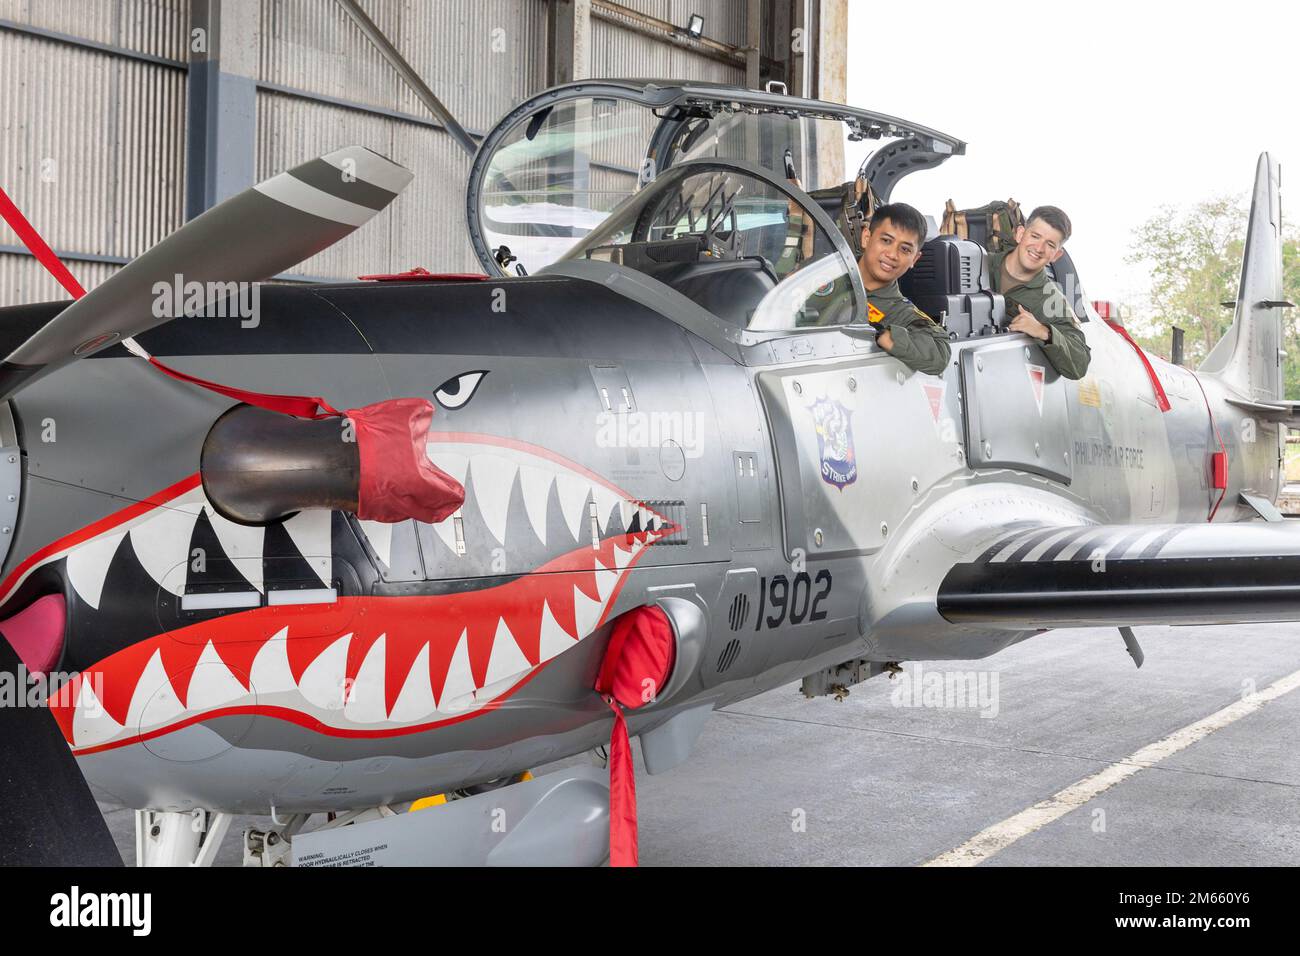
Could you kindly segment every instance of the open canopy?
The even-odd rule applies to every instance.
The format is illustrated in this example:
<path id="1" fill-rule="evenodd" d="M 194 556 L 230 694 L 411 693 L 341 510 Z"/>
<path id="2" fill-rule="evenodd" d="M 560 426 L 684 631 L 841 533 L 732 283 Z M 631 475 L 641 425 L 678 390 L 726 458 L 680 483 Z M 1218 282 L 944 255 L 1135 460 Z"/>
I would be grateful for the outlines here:
<path id="1" fill-rule="evenodd" d="M 856 173 L 845 169 L 844 144 L 869 138 L 888 141 L 869 158 L 862 171 L 883 201 L 903 174 L 935 166 L 966 149 L 961 140 L 904 120 L 842 105 L 723 85 L 655 80 L 598 80 L 558 86 L 530 99 L 504 117 L 482 142 L 470 172 L 466 216 L 475 252 L 489 274 L 532 273 L 558 260 L 608 217 L 618 204 L 682 161 L 709 158 L 731 159 L 753 164 L 786 178 L 791 171 L 804 191 L 842 184 Z"/>

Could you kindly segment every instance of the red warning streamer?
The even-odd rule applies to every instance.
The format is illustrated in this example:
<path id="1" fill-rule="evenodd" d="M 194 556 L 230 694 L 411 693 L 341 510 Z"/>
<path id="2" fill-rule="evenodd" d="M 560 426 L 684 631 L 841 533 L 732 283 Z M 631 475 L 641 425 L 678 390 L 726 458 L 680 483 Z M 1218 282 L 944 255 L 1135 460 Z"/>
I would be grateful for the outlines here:
<path id="1" fill-rule="evenodd" d="M 65 289 L 76 299 L 85 295 L 85 291 L 58 257 L 44 241 L 4 191 L 0 187 L 0 214 L 15 232 L 23 243 Z"/>
<path id="2" fill-rule="evenodd" d="M 630 742 L 622 708 L 636 708 L 652 701 L 665 684 L 672 671 L 675 657 L 675 637 L 669 618 L 660 607 L 647 605 L 627 612 L 616 619 L 595 686 L 615 713 L 609 752 L 610 788 L 610 866 L 636 866 L 638 857 L 635 781 Z"/>
<path id="3" fill-rule="evenodd" d="M 1106 318 L 1106 323 L 1132 346 L 1145 368 L 1154 390 L 1157 406 L 1161 412 L 1170 412 L 1171 406 L 1166 393 L 1154 369 L 1141 346 L 1129 335 L 1124 327 L 1115 321 Z"/>

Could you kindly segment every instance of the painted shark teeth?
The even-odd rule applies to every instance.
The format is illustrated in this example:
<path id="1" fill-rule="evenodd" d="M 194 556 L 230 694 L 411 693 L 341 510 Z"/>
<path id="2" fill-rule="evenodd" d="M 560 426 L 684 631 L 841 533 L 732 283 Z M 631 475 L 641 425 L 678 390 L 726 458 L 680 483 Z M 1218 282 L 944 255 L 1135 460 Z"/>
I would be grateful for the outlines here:
<path id="1" fill-rule="evenodd" d="M 66 570 L 69 581 L 80 597 L 92 607 L 98 609 L 104 583 L 110 564 L 127 532 L 120 531 L 99 536 L 89 541 L 69 553 L 66 564 Z"/>
<path id="2" fill-rule="evenodd" d="M 144 730 L 150 727 L 163 725 L 184 715 L 185 707 L 176 696 L 162 661 L 161 650 L 155 650 L 137 681 L 128 710 L 125 727 Z"/>
<path id="3" fill-rule="evenodd" d="M 85 747 L 95 746 L 112 740 L 122 732 L 123 728 L 107 711 L 101 702 L 92 685 L 93 681 L 83 679 L 79 689 L 72 724 L 73 737 L 78 746 Z"/>
<path id="4" fill-rule="evenodd" d="M 204 508 L 210 524 L 219 541 L 226 556 L 251 586 L 259 591 L 263 591 L 263 547 L 265 536 L 265 527 L 239 525 L 219 515 L 209 505 Z"/>
<path id="5" fill-rule="evenodd" d="M 502 681 L 515 678 L 531 670 L 532 666 L 522 652 L 504 619 L 499 620 L 487 669 L 484 686 L 476 691 L 476 696 L 484 690 Z"/>
<path id="6" fill-rule="evenodd" d="M 218 515 L 196 487 L 138 517 L 51 556 L 50 561 L 66 556 L 65 567 L 68 581 L 80 599 L 98 611 L 106 578 L 114 561 L 121 560 L 123 539 L 129 539 L 131 552 L 142 571 L 163 590 L 179 597 L 185 593 L 192 574 L 201 571 L 191 550 L 198 521 L 207 520 L 226 560 L 247 582 L 249 588 L 265 592 L 265 528 L 241 526 Z M 331 512 L 301 512 L 285 524 L 288 535 L 324 586 L 332 579 L 331 536 Z M 204 555 L 206 565 L 218 555 Z"/>
<path id="7" fill-rule="evenodd" d="M 526 510 L 531 526 L 544 546 L 546 542 L 547 504 L 551 487 L 555 480 L 554 475 L 535 467 L 526 465 L 519 468 L 520 485 Z"/>
<path id="8" fill-rule="evenodd" d="M 486 542 L 468 542 L 468 546 L 505 546 L 510 532 L 511 511 L 514 489 L 518 485 L 523 502 L 523 514 L 534 537 L 544 545 L 548 544 L 548 507 L 550 492 L 554 486 L 563 523 L 577 543 L 591 543 L 590 503 L 594 501 L 598 526 L 604 534 L 615 514 L 623 530 L 633 526 L 633 520 L 641 531 L 661 522 L 652 510 L 595 477 L 540 454 L 525 449 L 480 442 L 430 442 L 427 453 L 434 464 L 464 484 L 467 498 L 461 512 L 477 509 L 492 539 Z M 453 553 L 457 550 L 453 521 L 451 517 L 433 526 L 434 530 Z"/>
<path id="9" fill-rule="evenodd" d="M 227 708 L 265 706 L 302 712 L 327 734 L 333 728 L 411 727 L 476 710 L 507 693 L 537 666 L 552 660 L 593 632 L 610 611 L 621 579 L 646 544 L 629 536 L 625 548 L 610 542 L 602 553 L 579 547 L 576 553 L 589 562 L 572 570 L 543 575 L 525 591 L 483 598 L 485 607 L 507 600 L 536 600 L 539 605 L 531 645 L 512 630 L 530 619 L 497 617 L 490 644 L 472 651 L 470 627 L 461 628 L 447 663 L 437 667 L 429 633 L 422 624 L 407 628 L 403 640 L 420 642 L 418 647 L 393 645 L 393 632 L 370 637 L 349 631 L 335 638 L 305 633 L 299 640 L 313 642 L 314 659 L 296 665 L 300 670 L 296 681 L 290 652 L 291 626 L 271 631 L 255 649 L 247 644 L 258 639 L 241 630 L 221 632 L 202 643 L 183 644 L 173 635 L 160 635 L 146 660 L 137 645 L 125 650 L 120 674 L 106 661 L 96 666 L 96 676 L 134 681 L 122 723 L 105 709 L 91 686 L 81 689 L 71 725 L 73 747 L 82 749 L 131 740 L 141 733 L 154 734 L 180 722 Z M 395 662 L 411 661 L 404 675 L 387 674 L 392 654 Z M 571 624 L 560 624 L 555 608 L 572 606 Z M 349 663 L 364 645 L 365 656 L 349 680 Z M 476 681 L 470 653 L 475 653 L 483 668 L 481 685 Z M 229 660 L 247 660 L 248 676 L 239 673 Z M 203 639 L 202 630 L 186 636 Z"/>
<path id="10" fill-rule="evenodd" d="M 213 643 L 209 641 L 203 649 L 189 683 L 185 703 L 186 710 L 192 712 L 202 712 L 221 708 L 248 696 L 248 692 L 220 657 Z"/>
<path id="11" fill-rule="evenodd" d="M 595 565 L 595 575 L 599 596 L 599 602 L 602 609 L 608 605 L 621 576 L 618 570 L 604 567 L 597 559 Z"/>
<path id="12" fill-rule="evenodd" d="M 158 636 L 148 653 L 137 644 L 95 667 L 97 676 L 129 682 L 126 689 L 110 683 L 106 697 L 117 710 L 103 708 L 95 688 L 86 683 L 62 723 L 76 749 L 132 742 L 140 733 L 156 734 L 205 714 L 238 706 L 302 713 L 322 733 L 363 728 L 403 731 L 477 710 L 509 693 L 523 678 L 591 634 L 611 611 L 623 577 L 653 540 L 663 534 L 664 518 L 596 477 L 537 450 L 480 441 L 459 441 L 429 453 L 436 464 L 466 484 L 472 528 L 486 529 L 491 538 L 474 546 L 527 542 L 508 523 L 524 518 L 543 547 L 560 520 L 573 533 L 576 549 L 553 555 L 551 573 L 518 577 L 484 589 L 481 603 L 464 610 L 467 591 L 448 605 L 433 604 L 402 622 L 375 615 L 369 619 L 390 630 L 353 635 L 350 624 L 367 620 L 364 595 L 340 599 L 337 636 L 315 629 L 296 635 L 275 616 L 241 618 L 235 628 L 223 617 L 194 622 L 183 644 L 173 633 Z M 211 510 L 198 487 L 159 508 L 67 550 L 69 580 L 86 601 L 98 607 L 109 567 L 126 536 L 146 572 L 171 593 L 182 593 L 195 525 L 204 515 L 225 554 L 254 586 L 265 588 L 267 532 L 231 524 Z M 300 513 L 285 524 L 285 533 L 324 584 L 332 581 L 331 512 Z M 380 560 L 391 560 L 394 526 L 360 522 Z M 433 527 L 452 546 L 450 520 Z M 591 548 L 592 514 L 604 539 Z M 260 638 L 249 629 L 274 622 Z M 499 607 L 511 608 L 508 616 L 489 616 Z M 346 601 L 363 602 L 359 610 L 345 608 Z M 441 594 L 419 598 L 437 602 Z"/>
<path id="13" fill-rule="evenodd" d="M 354 679 L 347 688 L 344 706 L 344 719 L 355 723 L 370 724 L 383 722 L 388 719 L 385 703 L 385 666 L 386 634 L 381 634 L 370 647 Z"/>
<path id="14" fill-rule="evenodd" d="M 393 527 L 392 523 L 369 520 L 360 520 L 359 523 L 368 540 L 375 551 L 376 555 L 385 568 L 391 567 L 391 548 Z"/>
<path id="15" fill-rule="evenodd" d="M 299 690 L 305 701 L 320 711 L 339 711 L 343 709 L 347 690 L 346 676 L 347 656 L 351 633 L 337 639 L 309 664 L 302 674 L 299 684 Z"/>
<path id="16" fill-rule="evenodd" d="M 427 642 L 421 649 L 414 660 L 391 711 L 388 716 L 389 720 L 396 723 L 414 723 L 425 719 L 436 710 L 436 702 L 433 693 L 429 675 L 429 646 Z"/>
<path id="17" fill-rule="evenodd" d="M 286 521 L 283 526 L 296 547 L 325 587 L 329 587 L 332 576 L 332 551 L 331 544 L 332 512 L 323 510 L 309 510 L 300 512 Z"/>
<path id="18" fill-rule="evenodd" d="M 297 692 L 298 687 L 293 678 L 288 656 L 288 626 L 280 630 L 264 643 L 253 660 L 250 671 L 250 682 L 261 698 L 272 695 Z"/>
<path id="19" fill-rule="evenodd" d="M 165 507 L 157 509 L 148 519 L 130 529 L 130 539 L 137 558 L 152 579 L 164 589 L 177 596 L 183 594 L 187 578 L 190 544 L 197 514 Z"/>
<path id="20" fill-rule="evenodd" d="M 562 627 L 555 619 L 550 609 L 548 602 L 544 601 L 540 625 L 539 662 L 547 661 L 573 646 L 577 643 L 577 638 Z"/>
<path id="21" fill-rule="evenodd" d="M 576 475 L 561 474 L 557 476 L 556 483 L 561 509 L 565 522 L 576 540 L 582 540 L 586 516 L 586 506 L 590 496 L 590 484 Z"/>
<path id="22" fill-rule="evenodd" d="M 468 636 L 466 631 L 461 634 L 452 657 L 438 702 L 438 712 L 443 713 L 455 713 L 467 710 L 473 706 L 475 687 L 471 669 L 468 651 Z"/>
<path id="23" fill-rule="evenodd" d="M 512 488 L 519 466 L 511 460 L 496 456 L 478 455 L 472 460 L 470 472 L 471 481 L 477 503 L 488 529 L 499 544 L 505 545 L 507 520 Z"/>
<path id="24" fill-rule="evenodd" d="M 574 587 L 574 606 L 579 640 L 584 638 L 594 631 L 600 620 L 603 610 L 601 601 L 591 599 L 579 589 Z"/>

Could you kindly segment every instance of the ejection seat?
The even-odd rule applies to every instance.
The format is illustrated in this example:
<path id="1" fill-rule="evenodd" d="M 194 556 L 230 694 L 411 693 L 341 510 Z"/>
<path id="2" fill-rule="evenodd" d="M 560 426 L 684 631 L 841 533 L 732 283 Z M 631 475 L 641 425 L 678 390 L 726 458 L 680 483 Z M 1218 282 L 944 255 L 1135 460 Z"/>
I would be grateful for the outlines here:
<path id="1" fill-rule="evenodd" d="M 870 185 L 864 176 L 859 175 L 856 179 L 843 184 L 814 191 L 810 195 L 835 223 L 849 244 L 856 259 L 861 256 L 860 234 L 865 220 L 858 211 L 859 198 L 866 194 L 869 209 L 877 205 Z"/>
<path id="2" fill-rule="evenodd" d="M 933 237 L 923 243 L 921 258 L 899 281 L 900 290 L 919 308 L 940 322 L 954 339 L 995 334 L 1005 325 L 1006 315 L 1004 296 L 992 292 L 988 268 L 988 254 L 978 243 L 951 235 L 936 235 L 938 228 L 933 217 L 926 216 L 927 235 Z M 864 176 L 855 180 L 810 194 L 833 219 L 857 256 L 861 255 L 860 235 L 865 220 L 858 210 L 858 200 L 865 192 L 870 209 L 878 204 Z"/>
<path id="3" fill-rule="evenodd" d="M 949 235 L 940 235 L 924 243 L 921 255 L 916 265 L 899 280 L 900 291 L 920 309 L 941 323 L 953 339 L 992 335 L 1003 329 L 1007 318 L 1004 297 L 992 291 L 989 273 L 989 256 L 978 243 Z"/>

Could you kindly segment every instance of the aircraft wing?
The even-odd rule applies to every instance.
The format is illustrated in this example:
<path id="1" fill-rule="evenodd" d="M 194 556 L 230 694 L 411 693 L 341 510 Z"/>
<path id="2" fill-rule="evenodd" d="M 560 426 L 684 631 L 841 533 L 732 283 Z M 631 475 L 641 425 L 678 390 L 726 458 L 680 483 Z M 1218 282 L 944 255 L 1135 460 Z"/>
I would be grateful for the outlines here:
<path id="1" fill-rule="evenodd" d="M 937 595 L 938 612 L 950 622 L 1003 626 L 1014 629 L 1161 624 L 1223 624 L 1300 621 L 1300 522 L 1256 522 L 1187 525 L 1103 525 L 1020 529 L 1000 537 L 976 557 L 955 564 L 944 577 Z"/>

